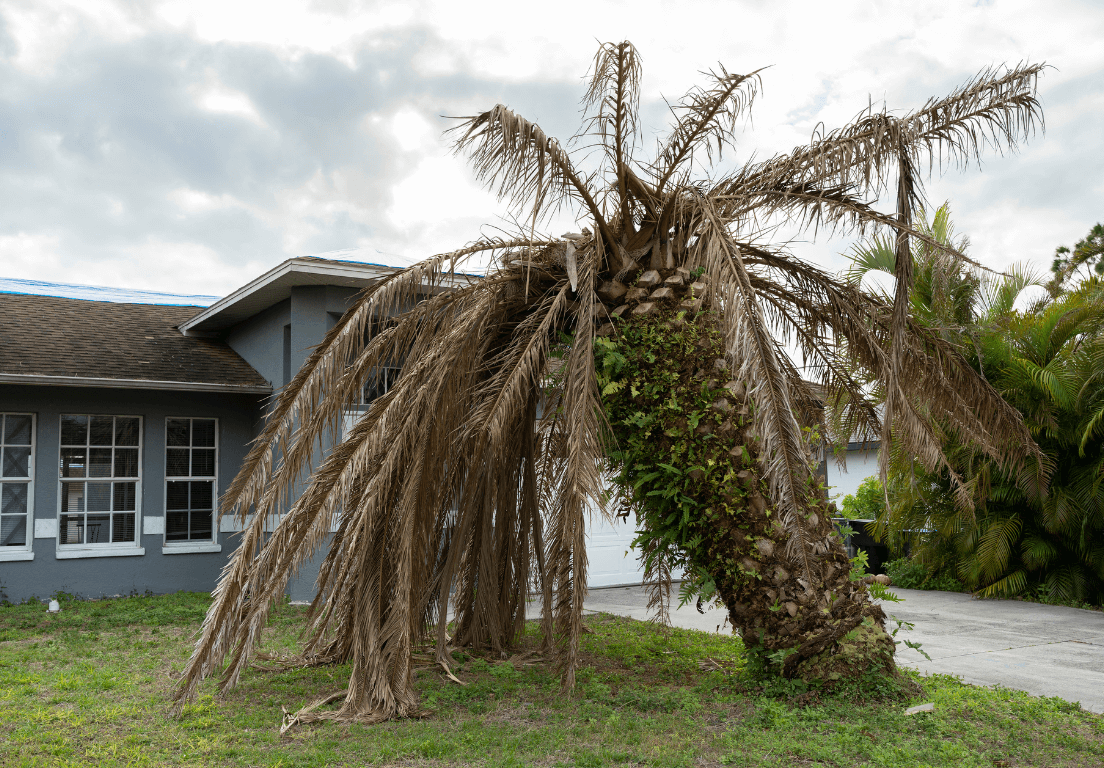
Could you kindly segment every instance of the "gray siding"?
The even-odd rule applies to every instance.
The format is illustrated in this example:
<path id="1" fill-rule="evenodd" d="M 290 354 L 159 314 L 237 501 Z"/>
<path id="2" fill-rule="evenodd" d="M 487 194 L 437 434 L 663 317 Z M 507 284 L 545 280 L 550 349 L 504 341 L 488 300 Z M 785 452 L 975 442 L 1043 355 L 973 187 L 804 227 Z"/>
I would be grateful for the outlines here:
<path id="1" fill-rule="evenodd" d="M 141 513 L 144 517 L 165 515 L 165 418 L 170 417 L 213 417 L 219 419 L 218 492 L 221 496 L 239 469 L 259 424 L 261 399 L 256 396 L 229 394 L 0 385 L 0 411 L 36 413 L 36 436 L 34 487 L 34 519 L 57 519 L 59 507 L 59 439 L 60 417 L 63 412 L 143 416 L 142 453 Z M 58 559 L 56 539 L 34 539 L 32 561 L 0 561 L 0 588 L 13 602 L 32 597 L 44 598 L 61 591 L 87 597 L 145 592 L 211 591 L 222 568 L 236 544 L 233 534 L 218 533 L 221 553 L 163 554 L 163 534 L 143 534 L 140 538 L 146 554 L 138 556 Z"/>
<path id="2" fill-rule="evenodd" d="M 291 323 L 291 299 L 281 302 L 240 323 L 229 331 L 225 339 L 229 346 L 265 378 L 276 390 L 284 385 L 283 340 L 284 326 Z"/>
<path id="3" fill-rule="evenodd" d="M 277 304 L 232 328 L 226 338 L 229 345 L 277 388 L 283 387 L 299 369 L 339 318 L 351 305 L 358 291 L 352 288 L 320 285 L 293 287 L 291 298 Z M 315 581 L 328 547 L 328 540 L 314 556 L 302 564 L 287 586 L 287 594 L 294 600 L 311 600 L 315 592 Z M 285 350 L 285 328 L 289 331 L 290 338 Z M 315 464 L 321 461 L 322 453 L 316 455 Z"/>

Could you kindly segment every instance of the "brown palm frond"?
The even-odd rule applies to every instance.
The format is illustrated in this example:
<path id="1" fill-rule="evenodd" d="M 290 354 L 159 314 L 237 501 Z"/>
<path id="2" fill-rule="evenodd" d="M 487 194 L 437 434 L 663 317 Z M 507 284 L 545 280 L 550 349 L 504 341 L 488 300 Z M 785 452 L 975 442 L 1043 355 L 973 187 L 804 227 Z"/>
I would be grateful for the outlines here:
<path id="1" fill-rule="evenodd" d="M 807 470 L 804 443 L 791 400 L 791 389 L 779 361 L 779 348 L 771 334 L 737 245 L 707 201 L 703 200 L 702 219 L 710 225 L 700 236 L 691 256 L 691 263 L 702 265 L 715 286 L 725 286 L 725 293 L 716 297 L 717 308 L 723 313 L 727 358 L 739 379 L 748 382 L 749 391 L 757 407 L 754 421 L 773 501 L 788 534 L 787 555 L 801 568 L 807 579 L 812 579 L 813 540 L 804 521 Z"/>
<path id="2" fill-rule="evenodd" d="M 941 158 L 940 151 L 948 152 L 948 158 L 961 162 L 978 156 L 985 145 L 1014 147 L 1022 140 L 1026 140 L 1041 121 L 1041 108 L 1035 96 L 1037 80 L 1046 65 L 1021 65 L 1003 74 L 986 68 L 967 84 L 943 99 L 929 101 L 923 108 L 898 119 L 887 111 L 867 110 L 848 126 L 826 134 L 816 134 L 808 145 L 762 162 L 748 164 L 730 177 L 731 189 L 751 189 L 811 181 L 822 186 L 848 187 L 863 195 L 876 195 L 883 191 L 888 171 L 895 170 L 901 146 L 905 146 L 917 168 L 924 154 L 929 166 Z"/>
<path id="3" fill-rule="evenodd" d="M 460 134 L 453 144 L 457 153 L 466 152 L 478 178 L 495 191 L 500 199 L 510 199 L 517 208 L 530 208 L 534 219 L 555 211 L 572 196 L 584 203 L 606 238 L 611 237 L 605 218 L 589 189 L 588 181 L 577 174 L 568 154 L 556 139 L 547 135 L 538 125 L 527 120 L 503 105 L 498 105 L 489 111 L 467 118 L 449 132 Z"/>
<path id="4" fill-rule="evenodd" d="M 870 428 L 880 431 L 880 420 L 873 420 L 873 401 L 856 380 L 846 387 L 839 375 L 847 368 L 829 356 L 830 344 L 838 344 L 853 366 L 867 372 L 878 381 L 890 380 L 889 346 L 891 338 L 892 308 L 882 300 L 798 260 L 741 243 L 741 247 L 754 251 L 757 265 L 767 265 L 783 277 L 758 282 L 762 297 L 779 305 L 794 328 L 803 332 L 795 338 L 813 340 L 802 347 L 806 355 L 817 358 L 837 372 L 834 381 L 825 382 L 830 392 L 845 388 L 860 420 L 851 424 L 859 434 L 871 434 Z M 937 419 L 956 426 L 966 442 L 976 445 L 1011 471 L 1037 467 L 1042 455 L 1014 410 L 987 382 L 976 374 L 958 350 L 936 333 L 910 320 L 906 335 L 905 375 L 897 380 L 913 418 L 921 418 L 934 424 Z M 908 447 L 929 469 L 942 464 L 940 444 L 934 426 L 913 434 Z M 915 410 L 923 402 L 927 415 Z M 834 338 L 824 335 L 830 329 Z"/>
<path id="5" fill-rule="evenodd" d="M 722 216 L 727 220 L 741 220 L 747 217 L 763 220 L 778 216 L 794 222 L 803 229 L 812 229 L 815 233 L 823 226 L 831 235 L 838 230 L 844 234 L 865 234 L 867 228 L 872 226 L 901 231 L 904 225 L 896 216 L 876 210 L 868 203 L 843 188 L 818 188 L 806 183 L 778 189 L 755 190 L 752 194 L 727 194 L 727 182 L 723 182 L 709 194 Z M 922 230 L 910 227 L 907 231 L 910 237 L 986 272 L 995 272 L 992 268 L 978 262 L 954 247 L 940 242 Z"/>
<path id="6" fill-rule="evenodd" d="M 579 302 L 574 341 L 564 367 L 562 389 L 563 412 L 554 421 L 563 435 L 565 454 L 560 496 L 552 510 L 547 557 L 549 575 L 554 581 L 556 593 L 554 619 L 565 686 L 572 688 L 582 626 L 582 611 L 586 588 L 587 561 L 585 536 L 587 519 L 592 510 L 599 509 L 605 514 L 601 474 L 605 451 L 601 434 L 601 403 L 595 374 L 593 341 L 596 310 L 600 302 L 595 292 L 600 258 L 600 242 L 581 264 Z"/>
<path id="7" fill-rule="evenodd" d="M 715 150 L 720 155 L 724 146 L 732 142 L 734 130 L 739 117 L 749 109 L 761 84 L 760 69 L 747 74 L 730 73 L 720 64 L 718 70 L 707 73 L 713 82 L 708 88 L 695 87 L 670 109 L 676 118 L 676 127 L 660 148 L 653 169 L 656 179 L 656 188 L 661 191 L 672 178 L 688 161 L 692 162 L 694 152 L 701 149 L 711 161 Z"/>
<path id="8" fill-rule="evenodd" d="M 583 101 L 585 107 L 596 111 L 590 121 L 591 128 L 602 140 L 602 145 L 610 155 L 609 160 L 618 178 L 617 185 L 622 207 L 621 221 L 629 220 L 629 200 L 625 177 L 638 135 L 639 92 L 642 69 L 639 53 L 630 42 L 603 44 L 595 56 L 590 75 L 590 84 Z"/>

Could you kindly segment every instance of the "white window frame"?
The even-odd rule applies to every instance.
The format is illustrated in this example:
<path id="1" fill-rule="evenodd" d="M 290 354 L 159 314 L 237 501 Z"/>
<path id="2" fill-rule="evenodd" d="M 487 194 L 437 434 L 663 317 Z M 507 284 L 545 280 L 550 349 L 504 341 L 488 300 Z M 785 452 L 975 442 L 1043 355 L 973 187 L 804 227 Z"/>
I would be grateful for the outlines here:
<path id="1" fill-rule="evenodd" d="M 164 525 L 162 554 L 183 554 L 221 552 L 221 545 L 218 541 L 219 525 L 218 515 L 219 487 L 218 474 L 219 466 L 221 427 L 220 421 L 217 417 L 201 416 L 167 416 L 165 420 L 164 441 L 165 454 L 163 494 Z M 210 481 L 212 485 L 212 534 L 210 539 L 171 541 L 167 540 L 168 518 L 168 482 L 191 482 L 193 481 Z M 181 446 L 168 446 L 168 425 L 171 420 L 186 420 L 192 423 L 196 420 L 213 421 L 215 425 L 214 444 L 214 476 L 168 476 L 168 449 Z M 187 448 L 190 452 L 195 446 L 190 444 Z M 189 473 L 191 468 L 189 460 Z"/>
<path id="2" fill-rule="evenodd" d="M 0 488 L 5 484 L 27 484 L 27 504 L 25 532 L 25 543 L 21 546 L 0 546 L 0 562 L 33 560 L 34 520 L 34 486 L 37 428 L 36 413 L 12 412 L 0 412 L 0 422 L 7 416 L 29 416 L 31 420 L 30 453 L 28 468 L 28 475 L 24 478 L 10 478 L 0 477 Z M 0 423 L 0 452 L 7 446 L 5 439 L 5 425 Z M 2 472 L 2 456 L 0 456 L 0 472 Z"/>
<path id="3" fill-rule="evenodd" d="M 357 403 L 357 410 L 365 410 L 370 407 L 371 403 L 389 392 L 397 380 L 401 376 L 402 366 L 396 365 L 382 365 L 376 367 L 375 372 L 362 387 Z M 365 391 L 370 382 L 378 385 L 382 379 L 382 391 L 377 398 L 366 400 Z"/>
<path id="4" fill-rule="evenodd" d="M 142 531 L 142 493 L 144 461 L 144 417 L 136 414 L 96 413 L 75 413 L 67 412 L 58 414 L 58 435 L 57 450 L 58 456 L 56 522 L 57 526 L 56 559 L 70 559 L 121 556 L 140 556 L 146 553 L 141 545 Z M 60 463 L 63 446 L 62 437 L 62 422 L 66 416 L 86 416 L 89 420 L 89 431 L 91 427 L 91 419 L 96 417 L 129 418 L 138 418 L 138 446 L 122 446 L 123 448 L 137 448 L 138 455 L 137 478 L 125 478 L 135 483 L 135 505 L 134 542 L 115 542 L 62 544 L 63 527 L 61 521 L 65 482 L 81 481 L 81 478 L 62 478 Z M 111 478 L 89 478 L 87 468 L 89 460 L 86 456 L 86 469 L 83 481 L 95 480 L 115 482 L 113 465 Z M 86 438 L 86 450 L 92 448 L 89 434 Z M 112 449 L 116 448 L 113 437 Z"/>

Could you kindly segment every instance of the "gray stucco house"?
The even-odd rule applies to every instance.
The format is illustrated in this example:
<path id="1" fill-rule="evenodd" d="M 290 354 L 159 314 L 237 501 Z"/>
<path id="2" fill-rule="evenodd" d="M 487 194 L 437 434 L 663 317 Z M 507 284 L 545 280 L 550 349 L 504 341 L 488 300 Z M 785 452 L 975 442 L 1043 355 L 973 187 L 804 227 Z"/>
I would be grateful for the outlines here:
<path id="1" fill-rule="evenodd" d="M 76 292 L 86 298 L 48 296 L 50 286 L 13 288 L 0 279 L 0 599 L 46 598 L 60 591 L 87 597 L 150 592 L 210 591 L 237 544 L 233 519 L 217 522 L 217 501 L 235 475 L 263 421 L 269 398 L 287 383 L 362 288 L 395 271 L 395 267 L 327 258 L 305 257 L 288 260 L 239 289 L 204 306 L 164 303 L 164 296 L 131 297 L 89 289 Z M 636 521 L 612 525 L 595 514 L 587 531 L 588 583 L 592 587 L 641 583 L 643 572 L 631 548 Z M 317 563 L 305 565 L 288 589 L 294 599 L 309 599 L 313 594 Z M 830 483 L 845 491 L 847 475 L 827 463 Z M 868 470 L 864 455 L 855 468 L 860 480 Z"/>
<path id="2" fill-rule="evenodd" d="M 208 307 L 129 303 L 0 292 L 0 592 L 10 601 L 49 596 L 60 591 L 91 597 L 148 591 L 211 590 L 235 543 L 232 519 L 217 525 L 217 500 L 233 478 L 261 424 L 269 397 L 288 381 L 362 288 L 395 270 L 388 266 L 306 257 L 288 260 Z M 310 592 L 310 574 L 295 589 Z"/>

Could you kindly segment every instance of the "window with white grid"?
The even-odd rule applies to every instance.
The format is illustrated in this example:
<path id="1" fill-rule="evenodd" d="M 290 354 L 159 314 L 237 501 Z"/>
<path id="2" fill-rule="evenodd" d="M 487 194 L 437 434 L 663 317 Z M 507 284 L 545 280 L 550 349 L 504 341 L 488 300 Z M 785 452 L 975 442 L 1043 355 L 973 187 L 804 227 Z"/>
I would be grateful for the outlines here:
<path id="1" fill-rule="evenodd" d="M 31 530 L 33 489 L 34 429 L 34 418 L 33 414 L 0 413 L 0 547 L 29 550 L 33 536 Z"/>
<path id="2" fill-rule="evenodd" d="M 76 415 L 61 415 L 60 454 L 59 469 L 61 490 L 60 499 L 59 543 L 62 547 L 75 546 L 87 547 L 137 545 L 140 474 L 141 418 L 135 416 Z"/>
<path id="3" fill-rule="evenodd" d="M 376 399 L 387 393 L 394 385 L 401 373 L 401 368 L 397 366 L 384 366 L 376 369 L 375 373 L 365 382 L 362 393 L 361 405 L 368 406 Z"/>
<path id="4" fill-rule="evenodd" d="M 168 418 L 166 422 L 166 506 L 165 539 L 169 545 L 175 542 L 213 542 L 215 534 L 214 520 L 217 480 L 217 420 L 208 418 Z"/>

